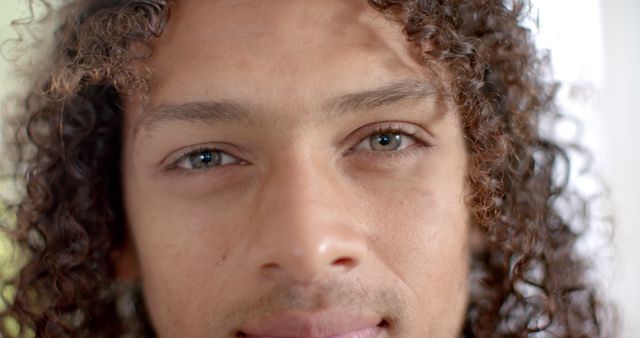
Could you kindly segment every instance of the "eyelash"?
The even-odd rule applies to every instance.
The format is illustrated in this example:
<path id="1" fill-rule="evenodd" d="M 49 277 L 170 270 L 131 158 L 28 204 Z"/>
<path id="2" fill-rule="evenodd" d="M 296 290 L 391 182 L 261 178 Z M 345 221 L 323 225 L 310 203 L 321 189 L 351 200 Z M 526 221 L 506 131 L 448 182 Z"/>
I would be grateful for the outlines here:
<path id="1" fill-rule="evenodd" d="M 363 136 L 359 137 L 358 145 L 374 136 L 382 134 L 398 134 L 403 136 L 412 138 L 416 144 L 408 147 L 397 150 L 385 151 L 377 151 L 371 150 L 365 151 L 354 149 L 355 146 L 350 148 L 344 155 L 358 154 L 358 156 L 365 156 L 372 160 L 381 158 L 390 159 L 400 159 L 407 156 L 415 150 L 414 148 L 430 148 L 430 144 L 416 136 L 419 132 L 415 129 L 389 123 L 384 125 L 378 125 L 375 129 L 365 132 Z M 219 152 L 231 157 L 238 158 L 219 148 L 204 146 L 197 146 L 197 147 L 185 150 L 165 169 L 168 171 L 175 171 L 182 172 L 186 174 L 214 169 L 219 170 L 229 165 L 229 164 L 217 166 L 207 169 L 187 169 L 179 168 L 178 164 L 192 156 L 196 156 L 206 152 Z M 232 164 L 247 164 L 244 160 L 238 159 L 238 163 Z"/>
<path id="2" fill-rule="evenodd" d="M 182 169 L 178 167 L 179 163 L 186 160 L 190 157 L 199 155 L 203 153 L 209 152 L 214 153 L 221 153 L 228 156 L 236 158 L 239 162 L 233 164 L 245 164 L 245 161 L 241 160 L 225 151 L 221 149 L 213 147 L 200 145 L 186 150 L 184 150 L 167 168 L 167 170 L 197 171 L 202 171 L 205 169 Z M 221 165 L 220 168 L 227 165 Z"/>
<path id="3" fill-rule="evenodd" d="M 416 137 L 418 131 L 412 128 L 409 131 L 409 128 L 403 126 L 399 126 L 392 124 L 388 124 L 386 125 L 381 125 L 377 126 L 374 130 L 367 131 L 363 136 L 359 137 L 360 141 L 357 145 L 361 144 L 364 141 L 374 136 L 384 134 L 399 134 L 403 136 L 407 136 L 413 139 L 417 143 L 421 144 L 425 144 L 425 142 Z M 373 151 L 371 152 L 378 153 L 381 155 L 398 152 L 402 150 L 397 150 L 395 151 L 386 151 L 388 152 L 381 151 L 377 152 Z M 353 151 L 353 147 L 349 149 Z"/>

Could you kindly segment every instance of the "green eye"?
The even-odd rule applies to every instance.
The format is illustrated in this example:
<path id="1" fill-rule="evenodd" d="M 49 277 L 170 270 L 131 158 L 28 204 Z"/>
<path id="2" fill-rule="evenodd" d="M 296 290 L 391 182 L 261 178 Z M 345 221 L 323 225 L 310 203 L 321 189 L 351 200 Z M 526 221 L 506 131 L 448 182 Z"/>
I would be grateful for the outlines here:
<path id="1" fill-rule="evenodd" d="M 187 170 L 204 170 L 228 164 L 239 163 L 240 160 L 222 151 L 213 149 L 196 149 L 180 157 L 174 167 Z"/>
<path id="2" fill-rule="evenodd" d="M 377 151 L 391 151 L 398 150 L 402 146 L 403 140 L 403 135 L 396 133 L 380 133 L 380 134 L 369 136 L 369 143 L 372 150 Z"/>
<path id="3" fill-rule="evenodd" d="M 408 128 L 389 126 L 390 127 L 381 127 L 369 133 L 356 146 L 352 148 L 353 150 L 375 152 L 373 153 L 386 152 L 399 152 L 405 149 L 413 146 L 420 142 L 414 137 L 415 131 Z"/>
<path id="4" fill-rule="evenodd" d="M 191 169 L 204 169 L 220 165 L 222 157 L 221 152 L 217 151 L 204 150 L 193 154 L 188 155 L 187 158 L 189 165 Z"/>

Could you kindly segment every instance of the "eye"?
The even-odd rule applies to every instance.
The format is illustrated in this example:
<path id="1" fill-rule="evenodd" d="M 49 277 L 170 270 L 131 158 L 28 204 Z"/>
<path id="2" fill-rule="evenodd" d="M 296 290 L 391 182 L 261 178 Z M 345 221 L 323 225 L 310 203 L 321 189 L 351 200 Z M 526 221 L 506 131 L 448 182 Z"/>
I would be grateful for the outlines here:
<path id="1" fill-rule="evenodd" d="M 351 150 L 359 150 L 381 152 L 388 152 L 399 151 L 403 149 L 411 147 L 419 143 L 414 136 L 416 132 L 405 128 L 390 126 L 385 127 L 381 127 L 370 133 L 358 144 Z"/>
<path id="2" fill-rule="evenodd" d="M 203 170 L 230 164 L 240 163 L 240 160 L 222 151 L 208 148 L 202 148 L 190 151 L 180 157 L 173 166 L 174 168 L 188 170 Z"/>

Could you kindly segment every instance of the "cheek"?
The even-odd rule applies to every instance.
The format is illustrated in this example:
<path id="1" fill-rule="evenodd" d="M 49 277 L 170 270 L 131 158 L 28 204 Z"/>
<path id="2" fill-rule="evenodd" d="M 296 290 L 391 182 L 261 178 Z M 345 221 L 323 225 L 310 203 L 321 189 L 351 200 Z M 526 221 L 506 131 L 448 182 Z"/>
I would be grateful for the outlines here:
<path id="1" fill-rule="evenodd" d="M 168 333 L 168 336 L 200 336 L 202 328 L 193 323 L 207 323 L 211 314 L 202 310 L 210 307 L 214 300 L 224 299 L 222 290 L 229 290 L 234 274 L 232 260 L 237 259 L 229 256 L 238 253 L 233 247 L 238 241 L 237 220 L 228 215 L 240 215 L 235 210 L 241 203 L 235 206 L 211 200 L 194 202 L 177 195 L 169 195 L 161 191 L 157 191 L 150 185 L 146 187 L 138 186 L 142 180 L 129 185 L 126 194 L 126 210 L 136 210 L 128 213 L 128 220 L 138 253 L 146 303 L 155 326 L 159 332 Z M 181 332 L 172 332 L 179 328 Z"/>
<path id="2" fill-rule="evenodd" d="M 461 201 L 444 199 L 442 195 L 421 197 L 413 195 L 413 203 L 405 204 L 384 215 L 380 213 L 377 224 L 381 236 L 375 236 L 377 242 L 373 244 L 385 269 L 392 272 L 411 296 L 408 304 L 413 317 L 414 326 L 411 331 L 421 333 L 417 336 L 449 336 L 445 333 L 455 332 L 461 327 L 467 303 L 468 285 L 468 269 L 467 224 L 466 209 Z"/>
<path id="3" fill-rule="evenodd" d="M 468 209 L 465 203 L 464 177 L 465 171 L 462 161 L 458 161 L 456 166 L 441 162 L 424 164 L 413 169 L 418 172 L 400 173 L 401 178 L 393 179 L 392 183 L 377 185 L 372 182 L 367 182 L 367 192 L 362 194 L 361 199 L 367 201 L 365 209 L 359 214 L 367 216 L 365 224 L 372 224 L 370 231 L 371 246 L 379 261 L 399 279 L 413 296 L 412 309 L 418 323 L 428 323 L 430 332 L 450 332 L 461 324 L 467 302 L 469 253 L 468 244 Z M 442 311 L 446 311 L 450 316 L 442 317 Z"/>
<path id="4" fill-rule="evenodd" d="M 399 188 L 398 196 L 394 196 L 395 201 L 373 199 L 369 204 L 368 224 L 374 224 L 369 237 L 375 242 L 370 245 L 375 248 L 382 261 L 407 283 L 419 287 L 425 284 L 425 278 L 431 282 L 438 283 L 443 278 L 457 278 L 465 274 L 468 253 L 467 242 L 468 238 L 467 229 L 467 210 L 461 196 L 457 194 L 449 195 L 445 192 L 435 193 L 414 191 Z M 438 281 L 430 277 L 439 276 Z"/>

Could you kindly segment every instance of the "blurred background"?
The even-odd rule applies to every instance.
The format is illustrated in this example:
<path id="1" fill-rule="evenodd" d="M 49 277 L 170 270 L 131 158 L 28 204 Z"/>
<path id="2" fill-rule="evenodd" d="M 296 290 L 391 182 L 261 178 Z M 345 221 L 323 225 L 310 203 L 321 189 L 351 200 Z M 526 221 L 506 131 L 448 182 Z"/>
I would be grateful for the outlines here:
<path id="1" fill-rule="evenodd" d="M 613 242 L 607 222 L 597 223 L 583 245 L 598 266 L 598 278 L 611 299 L 618 304 L 620 320 L 622 324 L 621 337 L 640 337 L 640 250 L 640 63 L 637 59 L 640 55 L 640 0 L 533 0 L 534 8 L 532 19 L 528 24 L 535 34 L 539 47 L 549 50 L 556 78 L 562 82 L 559 97 L 560 106 L 567 113 L 579 119 L 582 124 L 581 129 L 570 123 L 557 127 L 558 137 L 570 139 L 577 134 L 594 155 L 593 170 L 587 177 L 583 177 L 577 167 L 572 171 L 576 188 L 587 194 L 597 193 L 598 180 L 603 180 L 608 185 L 608 195 L 605 202 L 596 204 L 597 214 L 614 216 Z M 0 4 L 0 42 L 18 36 L 10 26 L 11 20 L 27 16 L 26 0 L 2 0 Z M 11 60 L 17 55 L 6 53 L 0 61 L 0 102 L 20 89 L 18 79 L 12 72 Z"/>

